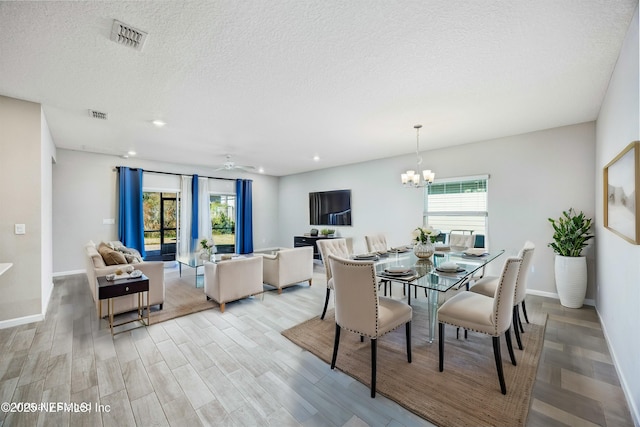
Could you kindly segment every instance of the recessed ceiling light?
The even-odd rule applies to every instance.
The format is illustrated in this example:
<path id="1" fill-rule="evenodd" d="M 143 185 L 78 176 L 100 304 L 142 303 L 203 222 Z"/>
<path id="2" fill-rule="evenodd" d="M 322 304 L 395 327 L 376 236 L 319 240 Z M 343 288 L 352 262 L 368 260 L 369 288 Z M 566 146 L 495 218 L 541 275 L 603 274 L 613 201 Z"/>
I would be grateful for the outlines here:
<path id="1" fill-rule="evenodd" d="M 319 162 L 320 158 L 318 155 L 314 155 L 313 160 L 317 162 L 318 160 Z"/>
<path id="2" fill-rule="evenodd" d="M 157 127 L 162 127 L 166 125 L 166 122 L 162 121 L 163 120 L 156 119 L 151 122 Z"/>
<path id="3" fill-rule="evenodd" d="M 263 167 L 259 167 L 258 172 L 260 173 L 264 173 L 264 169 Z"/>
<path id="4" fill-rule="evenodd" d="M 132 150 L 130 150 L 129 152 L 128 150 L 128 155 L 131 156 L 135 156 L 137 154 L 136 151 Z"/>

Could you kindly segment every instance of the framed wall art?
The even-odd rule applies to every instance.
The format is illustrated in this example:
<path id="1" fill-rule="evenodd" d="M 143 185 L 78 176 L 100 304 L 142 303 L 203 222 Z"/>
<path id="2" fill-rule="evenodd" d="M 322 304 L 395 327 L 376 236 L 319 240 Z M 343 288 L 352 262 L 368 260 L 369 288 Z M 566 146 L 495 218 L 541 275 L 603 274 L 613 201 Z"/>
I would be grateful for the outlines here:
<path id="1" fill-rule="evenodd" d="M 640 186 L 640 140 L 631 143 L 609 163 L 605 166 L 603 171 L 604 187 L 604 226 L 622 238 L 634 244 L 640 244 L 640 218 L 638 214 L 638 195 L 636 191 Z"/>

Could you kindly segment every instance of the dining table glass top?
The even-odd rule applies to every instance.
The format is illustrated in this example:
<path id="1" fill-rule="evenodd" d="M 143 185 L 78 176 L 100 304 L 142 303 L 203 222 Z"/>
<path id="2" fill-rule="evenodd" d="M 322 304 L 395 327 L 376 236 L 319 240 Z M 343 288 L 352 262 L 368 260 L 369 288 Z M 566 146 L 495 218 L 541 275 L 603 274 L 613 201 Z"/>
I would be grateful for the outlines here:
<path id="1" fill-rule="evenodd" d="M 399 282 L 411 283 L 413 285 L 441 292 L 445 292 L 463 283 L 470 277 L 496 258 L 503 254 L 504 250 L 487 252 L 476 252 L 470 253 L 451 251 L 436 252 L 429 258 L 418 258 L 413 251 L 390 253 L 379 255 L 374 259 L 375 263 L 376 273 L 379 277 Z M 453 263 L 458 266 L 457 271 L 441 270 L 441 267 Z"/>

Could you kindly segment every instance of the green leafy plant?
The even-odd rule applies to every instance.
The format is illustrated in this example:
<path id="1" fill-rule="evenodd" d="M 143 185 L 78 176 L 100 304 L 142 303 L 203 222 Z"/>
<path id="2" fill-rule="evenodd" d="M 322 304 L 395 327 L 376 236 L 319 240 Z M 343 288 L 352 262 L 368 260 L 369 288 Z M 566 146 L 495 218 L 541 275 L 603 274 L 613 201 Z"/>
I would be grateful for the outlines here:
<path id="1" fill-rule="evenodd" d="M 319 232 L 323 235 L 326 236 L 331 235 L 335 233 L 335 230 L 333 229 L 323 229 Z"/>
<path id="2" fill-rule="evenodd" d="M 567 211 L 563 211 L 563 214 L 558 219 L 548 218 L 554 228 L 553 241 L 547 245 L 552 248 L 556 254 L 569 257 L 577 257 L 581 256 L 583 248 L 587 245 L 587 241 L 594 237 L 590 232 L 592 218 L 587 218 L 583 212 L 577 213 L 572 207 Z"/>
<path id="3" fill-rule="evenodd" d="M 428 226 L 426 227 L 417 227 L 412 234 L 413 240 L 417 243 L 426 243 L 429 241 L 434 244 L 436 237 L 440 234 L 440 230 L 434 230 L 432 227 Z"/>

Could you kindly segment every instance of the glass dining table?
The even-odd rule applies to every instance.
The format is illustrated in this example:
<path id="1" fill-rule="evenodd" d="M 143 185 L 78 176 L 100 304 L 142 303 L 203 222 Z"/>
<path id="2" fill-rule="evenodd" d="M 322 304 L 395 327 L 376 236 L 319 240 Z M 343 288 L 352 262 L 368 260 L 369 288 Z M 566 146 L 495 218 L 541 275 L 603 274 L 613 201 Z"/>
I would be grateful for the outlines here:
<path id="1" fill-rule="evenodd" d="M 382 256 L 378 256 L 375 262 L 376 274 L 379 278 L 401 283 L 408 286 L 407 292 L 408 304 L 411 305 L 411 287 L 421 288 L 425 290 L 428 302 L 429 332 L 429 343 L 433 342 L 434 338 L 438 307 L 443 303 L 447 292 L 453 289 L 457 289 L 466 284 L 473 275 L 480 271 L 490 262 L 494 260 L 504 253 L 504 250 L 477 253 L 477 251 L 467 253 L 451 251 L 436 252 L 433 256 L 425 259 L 417 257 L 411 250 L 404 252 L 390 252 Z M 456 271 L 448 271 L 440 268 L 450 265 L 454 262 L 458 267 Z"/>

